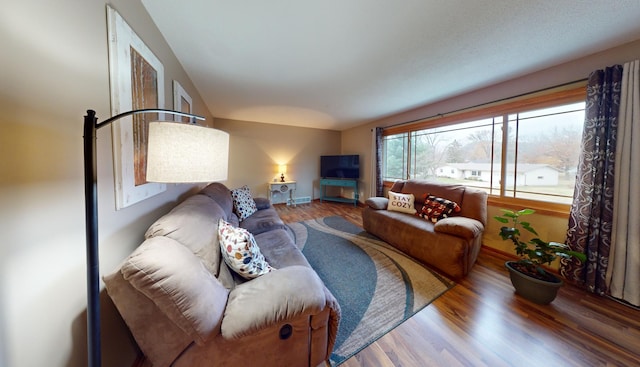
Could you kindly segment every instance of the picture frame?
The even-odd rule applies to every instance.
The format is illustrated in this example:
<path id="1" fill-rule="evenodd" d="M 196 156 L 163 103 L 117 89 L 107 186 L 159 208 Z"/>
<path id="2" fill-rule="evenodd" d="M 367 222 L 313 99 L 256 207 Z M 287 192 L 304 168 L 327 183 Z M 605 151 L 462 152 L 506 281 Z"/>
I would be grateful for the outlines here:
<path id="1" fill-rule="evenodd" d="M 109 61 L 111 100 L 111 112 L 113 116 L 126 111 L 147 108 L 164 108 L 164 69 L 160 61 L 113 7 L 107 6 L 108 18 Z M 114 162 L 114 179 L 117 211 L 165 191 L 167 186 L 160 183 L 150 183 L 146 181 L 146 148 L 148 121 L 165 119 L 163 114 L 140 114 L 126 117 L 112 123 L 112 135 Z"/>
<path id="2" fill-rule="evenodd" d="M 178 81 L 174 80 L 173 83 L 174 110 L 187 113 L 193 113 L 193 104 L 192 99 L 190 96 Z M 183 122 L 189 122 L 189 118 L 176 116 L 177 118 L 181 118 Z"/>

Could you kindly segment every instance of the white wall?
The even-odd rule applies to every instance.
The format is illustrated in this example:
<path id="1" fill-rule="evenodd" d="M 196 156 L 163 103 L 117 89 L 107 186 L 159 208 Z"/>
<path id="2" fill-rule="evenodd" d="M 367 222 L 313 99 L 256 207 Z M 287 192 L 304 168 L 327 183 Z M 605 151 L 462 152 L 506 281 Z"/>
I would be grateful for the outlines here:
<path id="1" fill-rule="evenodd" d="M 360 155 L 359 161 L 360 165 L 360 179 L 358 183 L 359 198 L 359 202 L 362 203 L 370 196 L 372 187 L 372 170 L 374 166 L 372 162 L 372 135 L 371 126 L 367 125 L 362 126 L 342 131 L 341 138 L 342 154 L 356 154 Z"/>
<path id="2" fill-rule="evenodd" d="M 15 367 L 62 366 L 86 366 L 86 287 L 82 128 L 83 117 L 87 109 L 96 109 L 100 121 L 110 116 L 106 12 L 106 1 L 60 0 L 20 0 L 6 4 L 0 12 L 0 138 L 0 308 L 0 366 Z M 98 131 L 98 170 L 100 250 L 102 273 L 109 272 L 139 244 L 148 225 L 193 188 L 187 185 L 170 186 L 167 192 L 120 211 L 115 210 L 110 128 Z M 114 0 L 109 2 L 122 15 L 162 62 L 165 69 L 165 106 L 173 106 L 171 81 L 177 79 L 194 99 L 195 112 L 211 118 L 197 92 L 139 1 Z M 127 330 L 103 291 L 102 302 L 104 366 L 130 366 L 137 352 Z"/>
<path id="3" fill-rule="evenodd" d="M 320 155 L 340 154 L 340 132 L 336 131 L 278 125 L 243 121 L 220 119 L 215 119 L 215 127 L 230 134 L 229 189 L 245 185 L 250 187 L 254 196 L 268 197 L 268 183 L 279 176 L 278 171 L 278 165 L 287 164 L 286 180 L 292 180 L 297 182 L 296 197 L 309 196 L 313 199 L 319 198 Z"/>

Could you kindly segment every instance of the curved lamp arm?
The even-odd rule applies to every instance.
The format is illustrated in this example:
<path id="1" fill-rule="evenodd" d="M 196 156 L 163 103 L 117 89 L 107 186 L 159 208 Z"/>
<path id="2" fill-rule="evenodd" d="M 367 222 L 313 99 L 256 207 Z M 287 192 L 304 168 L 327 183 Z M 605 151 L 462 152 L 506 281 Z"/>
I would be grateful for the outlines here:
<path id="1" fill-rule="evenodd" d="M 95 111 L 91 110 L 87 110 L 87 116 L 85 116 L 85 125 L 87 122 L 87 117 L 92 114 L 94 118 L 93 121 L 97 129 L 109 125 L 114 122 L 118 120 L 127 116 L 148 113 L 166 113 L 172 115 L 186 117 L 190 117 L 195 124 L 195 120 L 200 120 L 204 121 L 206 119 L 204 117 L 188 113 L 183 112 L 164 109 L 150 109 L 142 109 L 129 111 L 121 113 L 108 119 L 98 123 L 95 117 Z"/>

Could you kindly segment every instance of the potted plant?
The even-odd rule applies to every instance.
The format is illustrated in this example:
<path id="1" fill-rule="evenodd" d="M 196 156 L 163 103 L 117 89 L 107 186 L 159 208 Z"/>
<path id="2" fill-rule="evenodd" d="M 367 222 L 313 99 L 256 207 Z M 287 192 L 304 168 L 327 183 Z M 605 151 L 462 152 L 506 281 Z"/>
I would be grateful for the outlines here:
<path id="1" fill-rule="evenodd" d="M 560 287 L 563 285 L 563 281 L 555 275 L 545 270 L 541 265 L 545 264 L 550 265 L 557 257 L 568 258 L 574 257 L 582 261 L 586 260 L 586 255 L 571 250 L 566 244 L 554 242 L 547 242 L 535 237 L 526 242 L 521 239 L 521 228 L 534 235 L 539 236 L 529 222 L 522 221 L 520 217 L 536 213 L 531 209 L 524 209 L 517 211 L 501 209 L 502 215 L 493 218 L 501 223 L 511 225 L 500 227 L 499 236 L 504 240 L 509 240 L 513 242 L 516 253 L 522 258 L 517 261 L 507 261 L 505 265 L 509 271 L 511 280 L 516 292 L 525 298 L 539 304 L 548 304 L 554 300 Z"/>

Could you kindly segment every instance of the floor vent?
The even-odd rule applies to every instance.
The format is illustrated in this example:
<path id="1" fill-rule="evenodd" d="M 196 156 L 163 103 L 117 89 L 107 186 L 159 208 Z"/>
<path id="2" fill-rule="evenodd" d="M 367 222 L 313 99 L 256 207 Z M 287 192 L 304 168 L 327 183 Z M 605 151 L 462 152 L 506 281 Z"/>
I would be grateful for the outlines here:
<path id="1" fill-rule="evenodd" d="M 307 196 L 303 196 L 305 197 L 296 197 L 294 200 L 295 204 L 301 204 L 310 203 L 311 201 L 311 197 Z"/>

